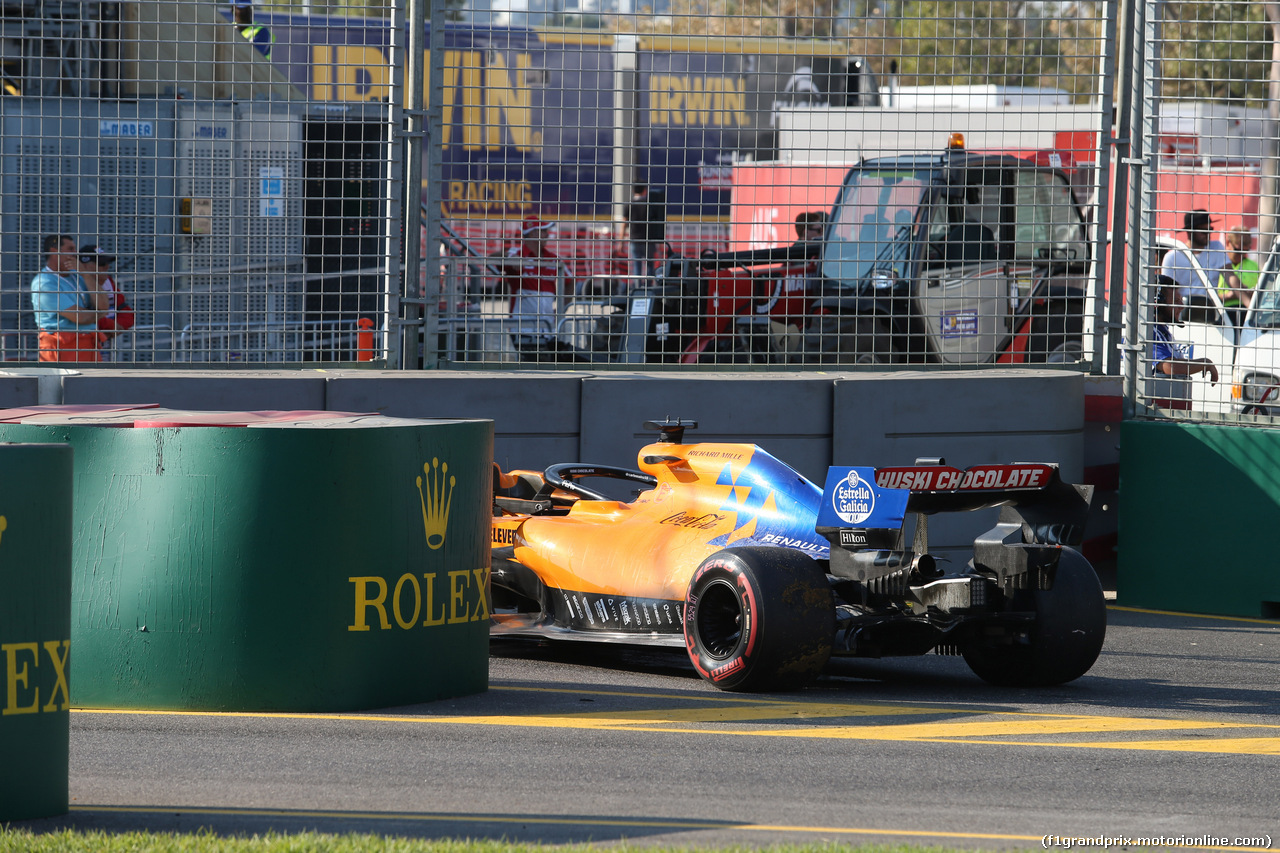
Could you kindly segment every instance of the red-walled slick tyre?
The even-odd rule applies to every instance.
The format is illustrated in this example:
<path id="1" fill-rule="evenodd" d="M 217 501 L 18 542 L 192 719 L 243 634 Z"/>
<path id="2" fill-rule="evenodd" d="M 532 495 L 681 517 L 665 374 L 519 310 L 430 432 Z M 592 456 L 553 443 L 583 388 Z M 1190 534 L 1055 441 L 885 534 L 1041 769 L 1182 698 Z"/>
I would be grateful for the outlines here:
<path id="1" fill-rule="evenodd" d="M 816 678 L 831 655 L 835 621 L 833 597 L 824 573 L 818 564 L 797 550 L 763 547 L 745 547 L 722 550 L 706 559 L 694 574 L 686 597 L 684 628 L 686 647 L 698 675 L 722 690 L 751 691 L 788 689 Z"/>

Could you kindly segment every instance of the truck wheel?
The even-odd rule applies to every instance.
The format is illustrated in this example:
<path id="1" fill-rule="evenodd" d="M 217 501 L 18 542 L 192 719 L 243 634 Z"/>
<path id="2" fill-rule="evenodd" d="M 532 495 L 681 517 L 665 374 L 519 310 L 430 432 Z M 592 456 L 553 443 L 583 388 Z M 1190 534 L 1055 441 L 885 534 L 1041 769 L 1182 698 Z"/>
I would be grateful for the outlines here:
<path id="1" fill-rule="evenodd" d="M 1106 620 L 1105 602 L 1100 582 L 1091 564 L 1075 550 L 1063 548 L 1052 589 L 1023 591 L 1017 594 L 1029 598 L 1021 609 L 1033 609 L 1036 616 L 1027 643 L 1011 644 L 988 640 L 970 641 L 962 650 L 964 658 L 974 673 L 990 684 L 1019 687 L 1050 686 L 1069 682 L 1085 674 L 1098 658 L 1105 638 Z M 1015 600 L 1015 609 L 1023 603 Z"/>
<path id="2" fill-rule="evenodd" d="M 888 364 L 898 360 L 890 333 L 883 323 L 871 317 L 852 317 L 837 315 L 820 315 L 812 319 L 802 341 L 801 359 L 806 363 L 835 364 Z"/>
<path id="3" fill-rule="evenodd" d="M 832 593 L 819 564 L 796 550 L 766 547 L 744 547 L 721 550 L 707 558 L 694 573 L 685 601 L 684 630 L 687 651 L 700 676 L 722 690 L 747 691 L 788 689 L 816 678 L 830 657 L 835 626 L 835 613 Z"/>
<path id="4" fill-rule="evenodd" d="M 1083 360 L 1083 346 L 1081 340 L 1067 340 L 1059 343 L 1046 354 L 1046 363 L 1075 363 Z"/>

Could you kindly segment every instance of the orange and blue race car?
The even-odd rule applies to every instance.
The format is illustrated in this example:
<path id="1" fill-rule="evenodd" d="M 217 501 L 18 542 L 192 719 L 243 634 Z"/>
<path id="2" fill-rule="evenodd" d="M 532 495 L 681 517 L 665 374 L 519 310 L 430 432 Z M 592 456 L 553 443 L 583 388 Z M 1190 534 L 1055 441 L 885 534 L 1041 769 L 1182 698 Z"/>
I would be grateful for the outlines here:
<path id="1" fill-rule="evenodd" d="M 574 463 L 553 465 L 542 472 L 495 470 L 492 536 L 493 636 L 685 647 L 700 677 L 727 691 L 793 688 L 817 677 L 832 655 L 877 658 L 938 652 L 961 655 L 980 678 L 999 685 L 1038 686 L 1066 683 L 1086 673 L 1100 654 L 1105 634 L 1105 604 L 1097 573 L 1079 551 L 1092 488 L 1064 483 L 1053 464 L 982 465 L 960 470 L 936 458 L 894 468 L 831 467 L 822 489 L 762 449 L 750 444 L 682 442 L 691 421 L 669 420 L 645 423 L 661 435 L 639 452 L 639 470 Z M 972 558 L 963 568 L 947 569 L 929 553 L 927 518 L 935 513 L 968 511 L 1000 506 L 997 526 L 974 540 Z M 594 484 L 612 479 L 636 492 L 630 501 L 614 500 Z M 909 543 L 906 521 L 915 516 Z"/>

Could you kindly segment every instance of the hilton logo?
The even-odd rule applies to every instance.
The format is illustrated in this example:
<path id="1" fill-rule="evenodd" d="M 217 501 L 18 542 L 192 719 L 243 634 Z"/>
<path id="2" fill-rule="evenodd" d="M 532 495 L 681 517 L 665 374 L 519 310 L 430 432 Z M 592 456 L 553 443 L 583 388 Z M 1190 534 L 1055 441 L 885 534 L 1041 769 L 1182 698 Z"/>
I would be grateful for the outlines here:
<path id="1" fill-rule="evenodd" d="M 448 476 L 447 493 L 445 479 L 448 473 L 448 463 L 441 464 L 438 458 L 433 458 L 429 465 L 424 463 L 423 468 L 425 477 L 426 489 L 424 494 L 424 476 L 416 477 L 416 484 L 419 493 L 426 543 L 431 550 L 438 550 L 444 545 L 446 535 L 452 495 L 456 480 L 454 476 Z"/>

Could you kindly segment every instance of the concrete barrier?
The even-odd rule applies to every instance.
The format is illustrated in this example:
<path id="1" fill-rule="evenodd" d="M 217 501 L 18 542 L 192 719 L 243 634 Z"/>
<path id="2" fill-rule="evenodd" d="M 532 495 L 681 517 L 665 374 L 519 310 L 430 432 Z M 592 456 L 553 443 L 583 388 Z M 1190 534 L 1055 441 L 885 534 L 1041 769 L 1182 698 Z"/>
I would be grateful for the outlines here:
<path id="1" fill-rule="evenodd" d="M 69 729 L 70 682 L 67 671 L 72 635 L 70 623 L 72 531 L 72 449 L 65 445 L 0 445 L 0 604 L 0 674 L 4 690 L 0 694 L 0 821 L 32 819 L 66 813 L 68 807 Z"/>
<path id="2" fill-rule="evenodd" d="M 556 461 L 587 461 L 635 468 L 640 447 L 658 438 L 656 433 L 643 430 L 643 422 L 670 416 L 696 420 L 700 426 L 686 435 L 688 442 L 709 441 L 755 443 L 817 483 L 822 483 L 831 460 L 832 410 L 832 376 L 819 374 L 710 374 L 705 372 L 662 374 L 600 374 L 581 381 L 581 435 L 580 456 Z"/>
<path id="3" fill-rule="evenodd" d="M 0 425 L 0 440 L 63 440 L 77 448 L 73 625 L 77 706 L 222 710 L 346 711 L 419 702 L 481 691 L 487 687 L 489 518 L 492 427 L 488 421 L 428 421 L 316 413 L 206 413 L 153 409 L 27 415 Z"/>
<path id="4" fill-rule="evenodd" d="M 413 418 L 482 418 L 494 421 L 494 460 L 506 470 L 514 467 L 538 469 L 557 462 L 577 460 L 581 445 L 581 386 L 588 373 L 532 370 L 488 372 L 448 371 L 411 372 L 399 371 L 340 371 L 327 378 L 327 401 L 329 409 L 376 412 L 391 416 Z"/>
<path id="5" fill-rule="evenodd" d="M 330 406 L 326 403 L 326 372 L 313 370 L 275 371 L 139 369 L 126 370 L 91 369 L 73 373 L 62 378 L 62 398 L 51 402 L 71 404 L 118 404 L 123 403 L 154 404 L 173 409 L 227 411 L 289 410 L 325 410 L 354 411 Z"/>

